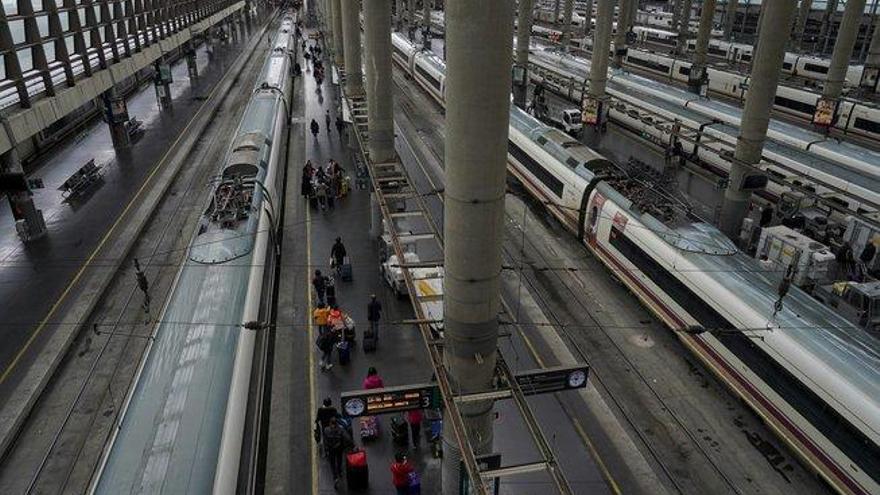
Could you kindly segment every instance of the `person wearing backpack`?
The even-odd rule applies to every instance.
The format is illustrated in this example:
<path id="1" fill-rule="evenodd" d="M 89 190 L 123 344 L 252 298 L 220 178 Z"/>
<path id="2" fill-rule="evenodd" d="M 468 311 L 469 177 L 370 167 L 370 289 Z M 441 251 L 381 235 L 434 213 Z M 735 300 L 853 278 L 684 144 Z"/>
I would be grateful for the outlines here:
<path id="1" fill-rule="evenodd" d="M 342 467 L 343 455 L 346 448 L 353 445 L 353 441 L 346 430 L 340 426 L 339 422 L 335 416 L 330 421 L 328 426 L 323 429 L 323 439 L 325 449 L 334 479 L 334 487 L 338 486 L 339 480 L 342 473 Z"/>
<path id="2" fill-rule="evenodd" d="M 332 361 L 332 355 L 334 347 L 339 338 L 338 332 L 331 328 L 318 337 L 316 344 L 322 354 L 319 364 L 322 371 L 330 370 L 333 366 Z"/>

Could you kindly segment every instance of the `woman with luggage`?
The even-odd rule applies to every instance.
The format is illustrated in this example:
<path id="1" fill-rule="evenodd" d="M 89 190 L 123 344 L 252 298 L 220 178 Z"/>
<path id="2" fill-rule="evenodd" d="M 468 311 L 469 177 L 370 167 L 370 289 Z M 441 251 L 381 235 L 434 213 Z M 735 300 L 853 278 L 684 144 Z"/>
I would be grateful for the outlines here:
<path id="1" fill-rule="evenodd" d="M 407 495 L 411 494 L 412 476 L 415 472 L 414 468 L 409 462 L 405 454 L 398 452 L 395 456 L 395 462 L 391 463 L 392 482 L 398 495 Z"/>

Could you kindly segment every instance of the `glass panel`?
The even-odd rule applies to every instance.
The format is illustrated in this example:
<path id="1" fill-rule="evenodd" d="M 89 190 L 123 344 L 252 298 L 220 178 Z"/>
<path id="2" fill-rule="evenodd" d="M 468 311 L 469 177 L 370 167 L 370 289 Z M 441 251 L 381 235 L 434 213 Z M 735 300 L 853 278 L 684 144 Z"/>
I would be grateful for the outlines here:
<path id="1" fill-rule="evenodd" d="M 47 62 L 50 63 L 56 60 L 56 56 L 54 42 L 48 42 L 43 44 L 43 46 Z"/>
<path id="2" fill-rule="evenodd" d="M 9 26 L 13 40 L 13 43 L 16 44 L 23 43 L 25 40 L 24 20 L 13 20 L 9 22 Z"/>
<path id="3" fill-rule="evenodd" d="M 0 57 L 0 80 L 5 80 L 6 78 L 5 63 L 5 57 Z"/>
<path id="4" fill-rule="evenodd" d="M 7 16 L 13 15 L 17 14 L 17 0 L 2 0 L 5 12 Z"/>
<path id="5" fill-rule="evenodd" d="M 36 16 L 36 20 L 40 35 L 41 39 L 49 36 L 49 29 L 48 16 L 44 15 L 39 15 L 41 16 Z"/>
<path id="6" fill-rule="evenodd" d="M 38 12 L 44 10 L 43 1 L 44 0 L 31 0 L 34 12 Z"/>
<path id="7" fill-rule="evenodd" d="M 59 13 L 59 19 L 62 31 L 65 32 L 70 29 L 69 17 L 73 14 L 69 12 L 64 13 Z"/>
<path id="8" fill-rule="evenodd" d="M 22 72 L 32 70 L 33 66 L 31 50 L 30 48 L 26 48 L 17 51 L 18 57 Z"/>
<path id="9" fill-rule="evenodd" d="M 70 36 L 65 37 L 64 41 L 67 48 L 68 54 L 73 54 L 75 51 L 74 42 L 74 38 L 72 35 Z"/>

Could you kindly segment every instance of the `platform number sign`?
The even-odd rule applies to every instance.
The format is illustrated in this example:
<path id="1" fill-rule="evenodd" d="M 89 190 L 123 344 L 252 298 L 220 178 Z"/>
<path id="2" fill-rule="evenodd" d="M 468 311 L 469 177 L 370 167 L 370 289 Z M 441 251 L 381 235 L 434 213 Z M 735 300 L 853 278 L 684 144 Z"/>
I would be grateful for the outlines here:
<path id="1" fill-rule="evenodd" d="M 438 385 L 431 384 L 417 384 L 368 390 L 345 392 L 341 394 L 340 401 L 346 415 L 350 417 L 355 417 L 366 415 L 387 414 L 419 409 L 432 409 L 439 408 L 442 402 Z"/>

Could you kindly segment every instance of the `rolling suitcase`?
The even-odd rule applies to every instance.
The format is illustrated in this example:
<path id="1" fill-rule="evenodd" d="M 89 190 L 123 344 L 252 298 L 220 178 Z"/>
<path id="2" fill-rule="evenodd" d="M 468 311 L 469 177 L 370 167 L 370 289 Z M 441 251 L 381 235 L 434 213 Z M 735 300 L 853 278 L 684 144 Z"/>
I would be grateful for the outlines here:
<path id="1" fill-rule="evenodd" d="M 351 262 L 349 258 L 345 257 L 342 265 L 340 268 L 340 276 L 343 281 L 352 281 L 353 277 L 353 272 Z"/>
<path id="2" fill-rule="evenodd" d="M 339 360 L 339 364 L 343 366 L 348 365 L 351 359 L 351 344 L 344 340 L 336 344 Z"/>
<path id="3" fill-rule="evenodd" d="M 364 331 L 362 347 L 364 352 L 374 352 L 377 347 L 377 336 L 375 332 L 368 328 Z"/>
<path id="4" fill-rule="evenodd" d="M 408 494 L 411 495 L 421 495 L 421 478 L 418 472 L 413 471 L 408 474 L 409 481 Z"/>
<path id="5" fill-rule="evenodd" d="M 367 460 L 365 451 L 360 449 L 354 449 L 346 454 L 346 475 L 347 485 L 350 490 L 366 490 L 369 485 L 369 474 Z"/>
<path id="6" fill-rule="evenodd" d="M 394 445 L 405 447 L 409 447 L 409 426 L 405 420 L 401 417 L 393 417 L 391 420 L 392 441 Z"/>
<path id="7" fill-rule="evenodd" d="M 380 429 L 379 426 L 378 418 L 374 416 L 362 416 L 360 419 L 360 436 L 363 441 L 378 439 Z"/>

